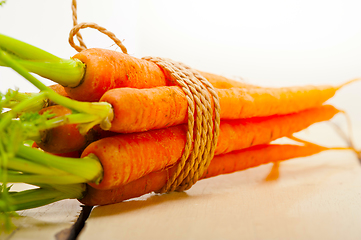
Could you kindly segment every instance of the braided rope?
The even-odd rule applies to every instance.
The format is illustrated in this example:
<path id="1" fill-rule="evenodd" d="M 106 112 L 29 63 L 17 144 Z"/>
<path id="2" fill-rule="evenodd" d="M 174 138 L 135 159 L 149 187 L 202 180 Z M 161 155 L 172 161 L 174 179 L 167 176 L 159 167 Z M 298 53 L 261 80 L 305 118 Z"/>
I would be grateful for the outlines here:
<path id="1" fill-rule="evenodd" d="M 127 54 L 127 50 L 125 46 L 122 43 L 115 35 L 115 34 L 109 31 L 105 28 L 100 26 L 95 23 L 87 22 L 89 23 L 82 23 L 78 24 L 77 21 L 77 4 L 76 0 L 72 0 L 72 11 L 73 27 L 70 32 L 69 35 L 69 43 L 76 51 L 80 52 L 87 49 L 87 48 L 80 33 L 80 29 L 88 28 L 92 28 L 97 30 L 106 35 L 110 38 L 119 46 L 123 53 Z M 76 45 L 74 42 L 74 36 L 77 36 L 80 46 Z"/>
<path id="2" fill-rule="evenodd" d="M 72 14 L 73 26 L 74 26 L 78 25 L 77 18 L 77 2 L 76 0 L 72 0 Z M 80 33 L 79 31 L 76 35 L 76 36 L 81 47 L 85 49 L 87 48 L 85 44 L 81 34 Z"/>
<path id="3" fill-rule="evenodd" d="M 196 71 L 185 65 L 168 59 L 153 57 L 146 57 L 142 59 L 154 62 L 163 69 L 169 72 L 171 76 L 175 79 L 185 93 L 188 101 L 188 128 L 186 145 L 182 156 L 179 161 L 178 166 L 175 172 L 168 180 L 165 186 L 159 192 L 161 193 L 175 191 L 183 191 L 189 189 L 203 174 L 208 167 L 213 157 L 219 135 L 220 115 L 220 108 L 218 96 L 210 83 Z M 214 110 L 213 112 L 212 102 L 214 105 Z"/>

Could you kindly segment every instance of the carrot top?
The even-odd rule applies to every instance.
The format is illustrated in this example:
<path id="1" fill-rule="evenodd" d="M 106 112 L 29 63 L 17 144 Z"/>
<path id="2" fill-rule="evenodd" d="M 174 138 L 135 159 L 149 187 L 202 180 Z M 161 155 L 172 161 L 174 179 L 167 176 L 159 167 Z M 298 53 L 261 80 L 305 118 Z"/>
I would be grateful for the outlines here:
<path id="1" fill-rule="evenodd" d="M 10 119 L 23 111 L 34 110 L 34 109 L 39 110 L 39 105 L 41 106 L 48 99 L 56 103 L 64 106 L 72 110 L 74 113 L 61 118 L 55 118 L 52 122 L 57 123 L 53 126 L 47 126 L 47 128 L 59 126 L 59 124 L 79 124 L 79 130 L 81 133 L 85 133 L 94 126 L 99 124 L 103 129 L 108 130 L 110 127 L 110 123 L 113 118 L 113 112 L 112 107 L 109 103 L 101 102 L 95 102 L 91 103 L 87 102 L 80 102 L 60 95 L 50 88 L 46 86 L 34 76 L 29 73 L 27 69 L 26 69 L 8 54 L 0 49 L 0 61 L 12 68 L 39 89 L 41 93 L 35 93 L 30 96 L 24 96 L 13 91 L 8 91 L 8 99 L 3 107 L 10 107 L 15 110 L 10 112 L 2 124 L 6 124 Z M 11 100 L 9 96 L 12 96 Z"/>

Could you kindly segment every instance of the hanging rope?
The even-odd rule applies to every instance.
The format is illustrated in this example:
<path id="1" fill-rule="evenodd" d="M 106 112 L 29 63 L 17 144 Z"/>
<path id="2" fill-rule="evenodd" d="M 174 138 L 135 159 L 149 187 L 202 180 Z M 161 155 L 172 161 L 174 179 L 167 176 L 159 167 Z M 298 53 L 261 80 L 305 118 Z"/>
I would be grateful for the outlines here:
<path id="1" fill-rule="evenodd" d="M 127 50 L 125 46 L 122 43 L 115 35 L 115 34 L 109 31 L 105 28 L 100 26 L 95 23 L 90 22 L 77 24 L 77 4 L 76 0 L 72 0 L 72 7 L 71 5 L 72 11 L 73 27 L 70 32 L 69 37 L 69 43 L 76 51 L 80 52 L 87 49 L 87 48 L 80 33 L 80 29 L 88 28 L 92 28 L 97 30 L 106 35 L 110 38 L 119 46 L 123 53 L 127 54 Z M 77 36 L 80 46 L 76 45 L 74 42 L 74 36 Z"/>

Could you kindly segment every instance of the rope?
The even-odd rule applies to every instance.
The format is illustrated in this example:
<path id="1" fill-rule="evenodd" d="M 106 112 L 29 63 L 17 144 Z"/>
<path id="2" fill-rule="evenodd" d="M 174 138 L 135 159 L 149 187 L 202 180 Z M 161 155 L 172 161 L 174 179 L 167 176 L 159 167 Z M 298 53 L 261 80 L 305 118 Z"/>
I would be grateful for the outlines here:
<path id="1" fill-rule="evenodd" d="M 78 24 L 77 21 L 77 4 L 76 0 L 72 0 L 72 11 L 73 27 L 70 32 L 69 35 L 69 43 L 76 51 L 80 52 L 87 49 L 87 48 L 79 31 L 81 29 L 88 28 L 92 28 L 97 30 L 106 35 L 114 41 L 121 49 L 123 53 L 127 54 L 127 50 L 125 46 L 122 43 L 115 35 L 115 34 L 109 31 L 105 28 L 98 25 L 94 23 L 89 22 L 87 23 L 82 23 Z M 80 46 L 76 45 L 73 40 L 75 35 L 76 35 L 78 40 L 80 44 Z"/>
<path id="2" fill-rule="evenodd" d="M 74 26 L 78 25 L 77 18 L 77 2 L 76 0 L 72 0 L 72 12 L 73 26 Z M 79 42 L 80 46 L 81 47 L 85 49 L 87 48 L 83 40 L 82 36 L 79 31 L 76 35 Z"/>
<path id="3" fill-rule="evenodd" d="M 208 81 L 195 70 L 184 64 L 168 59 L 156 57 L 145 57 L 144 59 L 153 62 L 169 73 L 179 85 L 185 93 L 188 103 L 188 127 L 186 137 L 186 145 L 176 170 L 172 176 L 170 176 L 165 186 L 158 192 L 162 193 L 174 191 L 183 191 L 188 189 L 195 183 L 196 183 L 206 170 L 214 156 L 215 151 L 219 134 L 220 118 L 220 106 L 218 96 L 213 87 Z M 79 30 L 90 27 L 97 30 L 111 38 L 121 49 L 127 55 L 127 50 L 120 40 L 111 32 L 104 28 L 94 23 L 77 23 L 77 5 L 76 0 L 72 0 L 73 24 L 74 25 L 69 34 L 69 42 L 72 47 L 79 52 L 87 49 Z M 77 36 L 80 46 L 74 44 L 74 36 Z"/>
<path id="4" fill-rule="evenodd" d="M 207 80 L 194 70 L 183 64 L 171 60 L 157 57 L 146 57 L 142 59 L 154 62 L 164 70 L 169 72 L 171 76 L 175 79 L 185 93 L 188 101 L 188 129 L 185 149 L 175 172 L 168 180 L 165 186 L 159 192 L 161 193 L 175 191 L 183 191 L 189 189 L 203 174 L 208 167 L 213 158 L 219 134 L 220 116 L 220 108 L 218 96 L 213 87 Z M 212 103 L 214 104 L 214 110 L 213 112 Z"/>

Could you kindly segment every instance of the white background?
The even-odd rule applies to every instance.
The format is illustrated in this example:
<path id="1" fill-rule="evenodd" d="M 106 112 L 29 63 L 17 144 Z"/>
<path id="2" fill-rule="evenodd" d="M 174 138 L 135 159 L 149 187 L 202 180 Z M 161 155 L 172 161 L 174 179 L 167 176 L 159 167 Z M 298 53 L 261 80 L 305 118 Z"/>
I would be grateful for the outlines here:
<path id="1" fill-rule="evenodd" d="M 361 1 L 351 0 L 314 0 L 294 1 L 286 0 L 198 1 L 194 0 L 176 1 L 157 0 L 148 1 L 144 0 L 120 1 L 78 0 L 78 22 L 94 22 L 115 33 L 124 43 L 131 55 L 141 57 L 148 55 L 166 57 L 183 62 L 198 69 L 252 82 L 263 86 L 283 86 L 313 84 L 338 84 L 361 75 Z M 72 24 L 71 1 L 35 0 L 7 0 L 6 4 L 0 7 L 0 32 L 42 48 L 60 57 L 69 58 L 77 52 L 68 45 L 68 37 Z M 356 117 L 361 117 L 358 111 L 360 107 L 360 84 L 356 83 L 343 89 L 332 102 Z M 0 91 L 16 87 L 23 91 L 35 91 L 37 90 L 11 70 L 0 67 Z M 86 29 L 81 32 L 88 47 L 98 47 L 119 50 L 106 36 L 95 30 Z"/>

